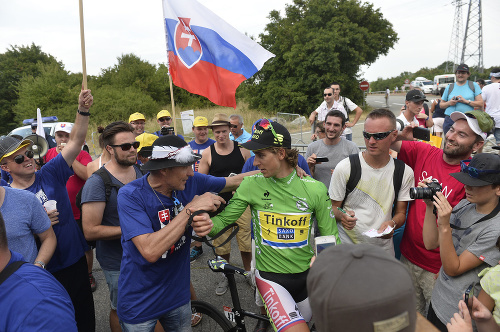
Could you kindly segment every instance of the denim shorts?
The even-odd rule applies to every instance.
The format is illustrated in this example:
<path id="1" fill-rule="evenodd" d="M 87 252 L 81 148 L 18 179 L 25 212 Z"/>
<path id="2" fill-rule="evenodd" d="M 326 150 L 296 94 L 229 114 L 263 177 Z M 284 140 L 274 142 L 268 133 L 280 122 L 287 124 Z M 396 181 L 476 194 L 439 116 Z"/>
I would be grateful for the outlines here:
<path id="1" fill-rule="evenodd" d="M 142 323 L 135 324 L 131 324 L 120 321 L 120 324 L 123 332 L 153 332 L 155 328 L 156 322 L 159 320 L 165 332 L 191 332 L 191 313 L 192 315 L 191 307 L 191 303 L 190 301 L 184 305 L 170 311 L 157 318 L 146 321 Z"/>
<path id="2" fill-rule="evenodd" d="M 103 270 L 109 290 L 110 294 L 110 300 L 111 308 L 116 311 L 117 309 L 118 286 L 118 281 L 120 273 L 120 271 L 107 270 Z"/>

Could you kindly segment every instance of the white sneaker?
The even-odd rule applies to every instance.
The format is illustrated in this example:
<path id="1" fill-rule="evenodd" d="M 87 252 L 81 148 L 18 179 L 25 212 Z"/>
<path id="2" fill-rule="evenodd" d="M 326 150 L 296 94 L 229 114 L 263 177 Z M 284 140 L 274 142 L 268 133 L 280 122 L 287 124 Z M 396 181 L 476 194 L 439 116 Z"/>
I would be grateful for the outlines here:
<path id="1" fill-rule="evenodd" d="M 220 295 L 219 296 L 223 295 L 227 292 L 228 286 L 228 279 L 225 277 L 223 277 L 223 281 L 222 279 L 217 286 L 216 290 L 215 291 L 216 295 Z"/>

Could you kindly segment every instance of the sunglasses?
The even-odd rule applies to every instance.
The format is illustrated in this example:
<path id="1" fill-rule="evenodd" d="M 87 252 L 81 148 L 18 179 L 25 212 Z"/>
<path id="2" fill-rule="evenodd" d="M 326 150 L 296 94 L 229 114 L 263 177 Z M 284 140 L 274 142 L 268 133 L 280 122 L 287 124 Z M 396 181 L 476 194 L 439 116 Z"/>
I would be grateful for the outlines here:
<path id="1" fill-rule="evenodd" d="M 20 164 L 22 164 L 25 160 L 25 156 L 29 159 L 33 158 L 34 156 L 34 152 L 31 150 L 27 150 L 24 155 L 22 154 L 18 155 L 13 159 L 15 163 Z"/>
<path id="2" fill-rule="evenodd" d="M 230 128 L 236 128 L 239 126 L 231 124 L 230 123 Z"/>
<path id="3" fill-rule="evenodd" d="M 127 151 L 131 149 L 132 147 L 137 150 L 139 148 L 140 144 L 140 142 L 136 141 L 132 143 L 125 143 L 118 145 L 110 145 L 108 146 L 115 147 L 120 147 L 122 151 Z"/>
<path id="4" fill-rule="evenodd" d="M 363 135 L 366 140 L 370 140 L 372 137 L 376 140 L 382 140 L 388 137 L 394 130 L 391 130 L 391 131 L 375 133 L 369 133 L 365 131 L 363 131 Z"/>
<path id="5" fill-rule="evenodd" d="M 472 160 L 470 159 L 468 160 L 464 160 L 460 162 L 461 166 L 461 172 L 466 173 L 473 178 L 478 178 L 482 174 L 496 174 L 500 173 L 500 170 L 480 170 L 470 166 L 466 165 L 466 162 L 470 162 Z"/>
<path id="6" fill-rule="evenodd" d="M 323 94 L 324 97 L 328 96 L 332 96 L 334 94 L 330 93 Z"/>
<path id="7" fill-rule="evenodd" d="M 172 119 L 169 117 L 164 117 L 157 119 L 161 122 L 169 121 Z"/>
<path id="8" fill-rule="evenodd" d="M 259 121 L 259 125 L 265 130 L 271 130 L 275 140 L 275 143 L 280 145 L 281 147 L 283 144 L 283 135 L 278 135 L 275 131 L 271 123 L 267 118 L 264 118 Z"/>

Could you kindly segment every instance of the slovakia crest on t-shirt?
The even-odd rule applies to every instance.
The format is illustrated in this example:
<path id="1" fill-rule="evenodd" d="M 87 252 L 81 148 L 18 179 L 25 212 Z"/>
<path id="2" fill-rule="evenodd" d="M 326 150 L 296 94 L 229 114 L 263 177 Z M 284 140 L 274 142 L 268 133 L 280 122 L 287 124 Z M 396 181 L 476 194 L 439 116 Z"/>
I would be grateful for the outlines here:
<path id="1" fill-rule="evenodd" d="M 175 31 L 174 38 L 175 48 L 178 55 L 181 61 L 188 69 L 192 67 L 199 62 L 202 56 L 203 52 L 201 45 L 197 37 L 191 29 L 190 24 L 190 18 L 184 18 L 178 17 L 179 21 L 176 26 Z"/>
<path id="2" fill-rule="evenodd" d="M 161 224 L 161 228 L 165 227 L 170 221 L 170 213 L 169 209 L 165 209 L 158 212 L 158 217 Z"/>

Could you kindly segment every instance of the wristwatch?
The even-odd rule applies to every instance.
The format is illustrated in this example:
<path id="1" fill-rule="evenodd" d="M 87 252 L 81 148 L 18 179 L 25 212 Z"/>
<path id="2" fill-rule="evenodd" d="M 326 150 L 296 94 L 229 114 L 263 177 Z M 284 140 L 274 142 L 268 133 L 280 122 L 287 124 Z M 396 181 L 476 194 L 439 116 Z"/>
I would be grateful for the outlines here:
<path id="1" fill-rule="evenodd" d="M 35 261 L 34 264 L 38 264 L 44 269 L 46 269 L 45 263 L 41 261 Z"/>

